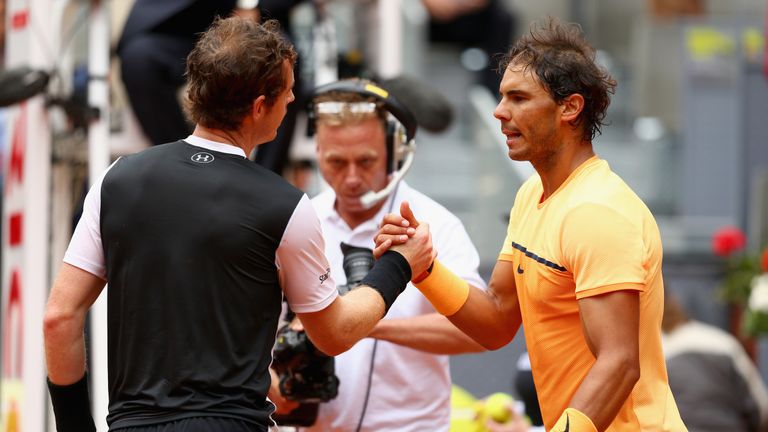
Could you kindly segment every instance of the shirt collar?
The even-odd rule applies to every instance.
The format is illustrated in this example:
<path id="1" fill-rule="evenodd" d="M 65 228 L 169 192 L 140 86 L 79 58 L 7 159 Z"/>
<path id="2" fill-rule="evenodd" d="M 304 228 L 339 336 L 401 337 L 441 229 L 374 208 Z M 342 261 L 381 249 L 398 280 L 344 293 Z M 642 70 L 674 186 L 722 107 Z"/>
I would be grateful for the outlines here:
<path id="1" fill-rule="evenodd" d="M 183 140 L 191 145 L 222 153 L 237 155 L 244 157 L 246 157 L 245 153 L 243 149 L 234 145 L 230 144 L 213 141 L 194 135 L 190 135 Z"/>

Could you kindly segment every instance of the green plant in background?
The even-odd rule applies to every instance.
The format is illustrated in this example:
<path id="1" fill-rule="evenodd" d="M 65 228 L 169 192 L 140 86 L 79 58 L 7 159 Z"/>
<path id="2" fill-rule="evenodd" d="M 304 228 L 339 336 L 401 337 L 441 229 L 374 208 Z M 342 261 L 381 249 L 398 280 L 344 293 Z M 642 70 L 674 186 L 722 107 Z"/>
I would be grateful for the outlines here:
<path id="1" fill-rule="evenodd" d="M 712 247 L 714 253 L 724 258 L 726 266 L 724 278 L 721 287 L 720 294 L 723 300 L 744 309 L 742 325 L 745 333 L 754 336 L 762 334 L 768 334 L 768 247 L 759 254 L 751 254 L 744 251 L 747 238 L 740 229 L 733 227 L 726 227 L 717 231 L 713 236 Z"/>
<path id="2" fill-rule="evenodd" d="M 763 274 L 754 278 L 751 285 L 751 291 L 746 311 L 744 317 L 743 328 L 746 333 L 755 336 L 768 333 L 768 263 L 766 263 Z M 768 259 L 768 248 L 763 255 L 765 257 L 764 262 Z"/>

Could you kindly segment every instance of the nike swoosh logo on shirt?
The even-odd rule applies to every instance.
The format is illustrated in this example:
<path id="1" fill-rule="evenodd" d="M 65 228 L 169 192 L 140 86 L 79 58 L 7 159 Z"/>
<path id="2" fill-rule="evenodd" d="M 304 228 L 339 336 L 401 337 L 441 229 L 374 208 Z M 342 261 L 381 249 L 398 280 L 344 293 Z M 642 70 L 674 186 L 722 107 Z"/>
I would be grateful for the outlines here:
<path id="1" fill-rule="evenodd" d="M 523 274 L 524 272 L 524 271 L 520 266 L 518 263 L 517 271 L 519 274 Z"/>

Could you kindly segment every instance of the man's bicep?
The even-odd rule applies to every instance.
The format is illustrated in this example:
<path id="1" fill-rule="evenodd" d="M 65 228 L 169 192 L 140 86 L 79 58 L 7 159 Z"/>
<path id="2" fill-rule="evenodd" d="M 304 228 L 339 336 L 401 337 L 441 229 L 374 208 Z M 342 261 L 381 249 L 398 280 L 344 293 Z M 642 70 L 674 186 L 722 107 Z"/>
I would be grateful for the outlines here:
<path id="1" fill-rule="evenodd" d="M 516 304 L 517 302 L 517 294 L 515 278 L 515 264 L 511 260 L 498 259 L 494 268 L 489 283 L 489 291 L 505 297 L 514 297 Z"/>
<path id="2" fill-rule="evenodd" d="M 522 320 L 519 301 L 515 279 L 516 265 L 511 261 L 501 260 L 497 260 L 490 280 L 488 289 L 491 295 L 495 298 L 504 319 L 507 323 L 510 329 L 514 328 L 516 330 L 521 324 Z"/>
<path id="3" fill-rule="evenodd" d="M 639 291 L 632 289 L 623 289 L 578 300 L 580 315 L 585 337 L 591 351 L 596 357 L 604 353 L 610 353 L 637 358 L 639 350 Z"/>
<path id="4" fill-rule="evenodd" d="M 78 311 L 82 312 L 87 311 L 99 296 L 106 283 L 104 279 L 87 271 L 67 263 L 63 263 L 59 272 L 54 282 L 49 299 L 49 308 L 54 307 L 69 311 Z"/>

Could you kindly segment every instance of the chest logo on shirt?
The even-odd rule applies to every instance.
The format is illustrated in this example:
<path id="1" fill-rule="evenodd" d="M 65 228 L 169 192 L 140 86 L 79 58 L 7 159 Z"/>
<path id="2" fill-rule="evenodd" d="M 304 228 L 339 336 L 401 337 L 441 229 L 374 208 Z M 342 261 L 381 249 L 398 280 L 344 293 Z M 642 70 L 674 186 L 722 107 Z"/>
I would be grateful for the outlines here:
<path id="1" fill-rule="evenodd" d="M 522 252 L 525 256 L 530 258 L 537 262 L 546 266 L 564 272 L 568 270 L 566 268 L 537 255 L 527 250 L 527 248 L 517 243 L 512 242 L 512 247 Z M 518 264 L 518 273 L 523 273 L 523 271 Z"/>
<path id="2" fill-rule="evenodd" d="M 212 162 L 214 160 L 214 156 L 212 154 L 205 152 L 197 152 L 191 156 L 191 160 L 194 162 L 198 163 L 205 164 Z"/>
<path id="3" fill-rule="evenodd" d="M 517 273 L 519 274 L 523 274 L 524 272 L 525 271 L 521 268 L 520 264 L 518 264 L 517 269 Z"/>

